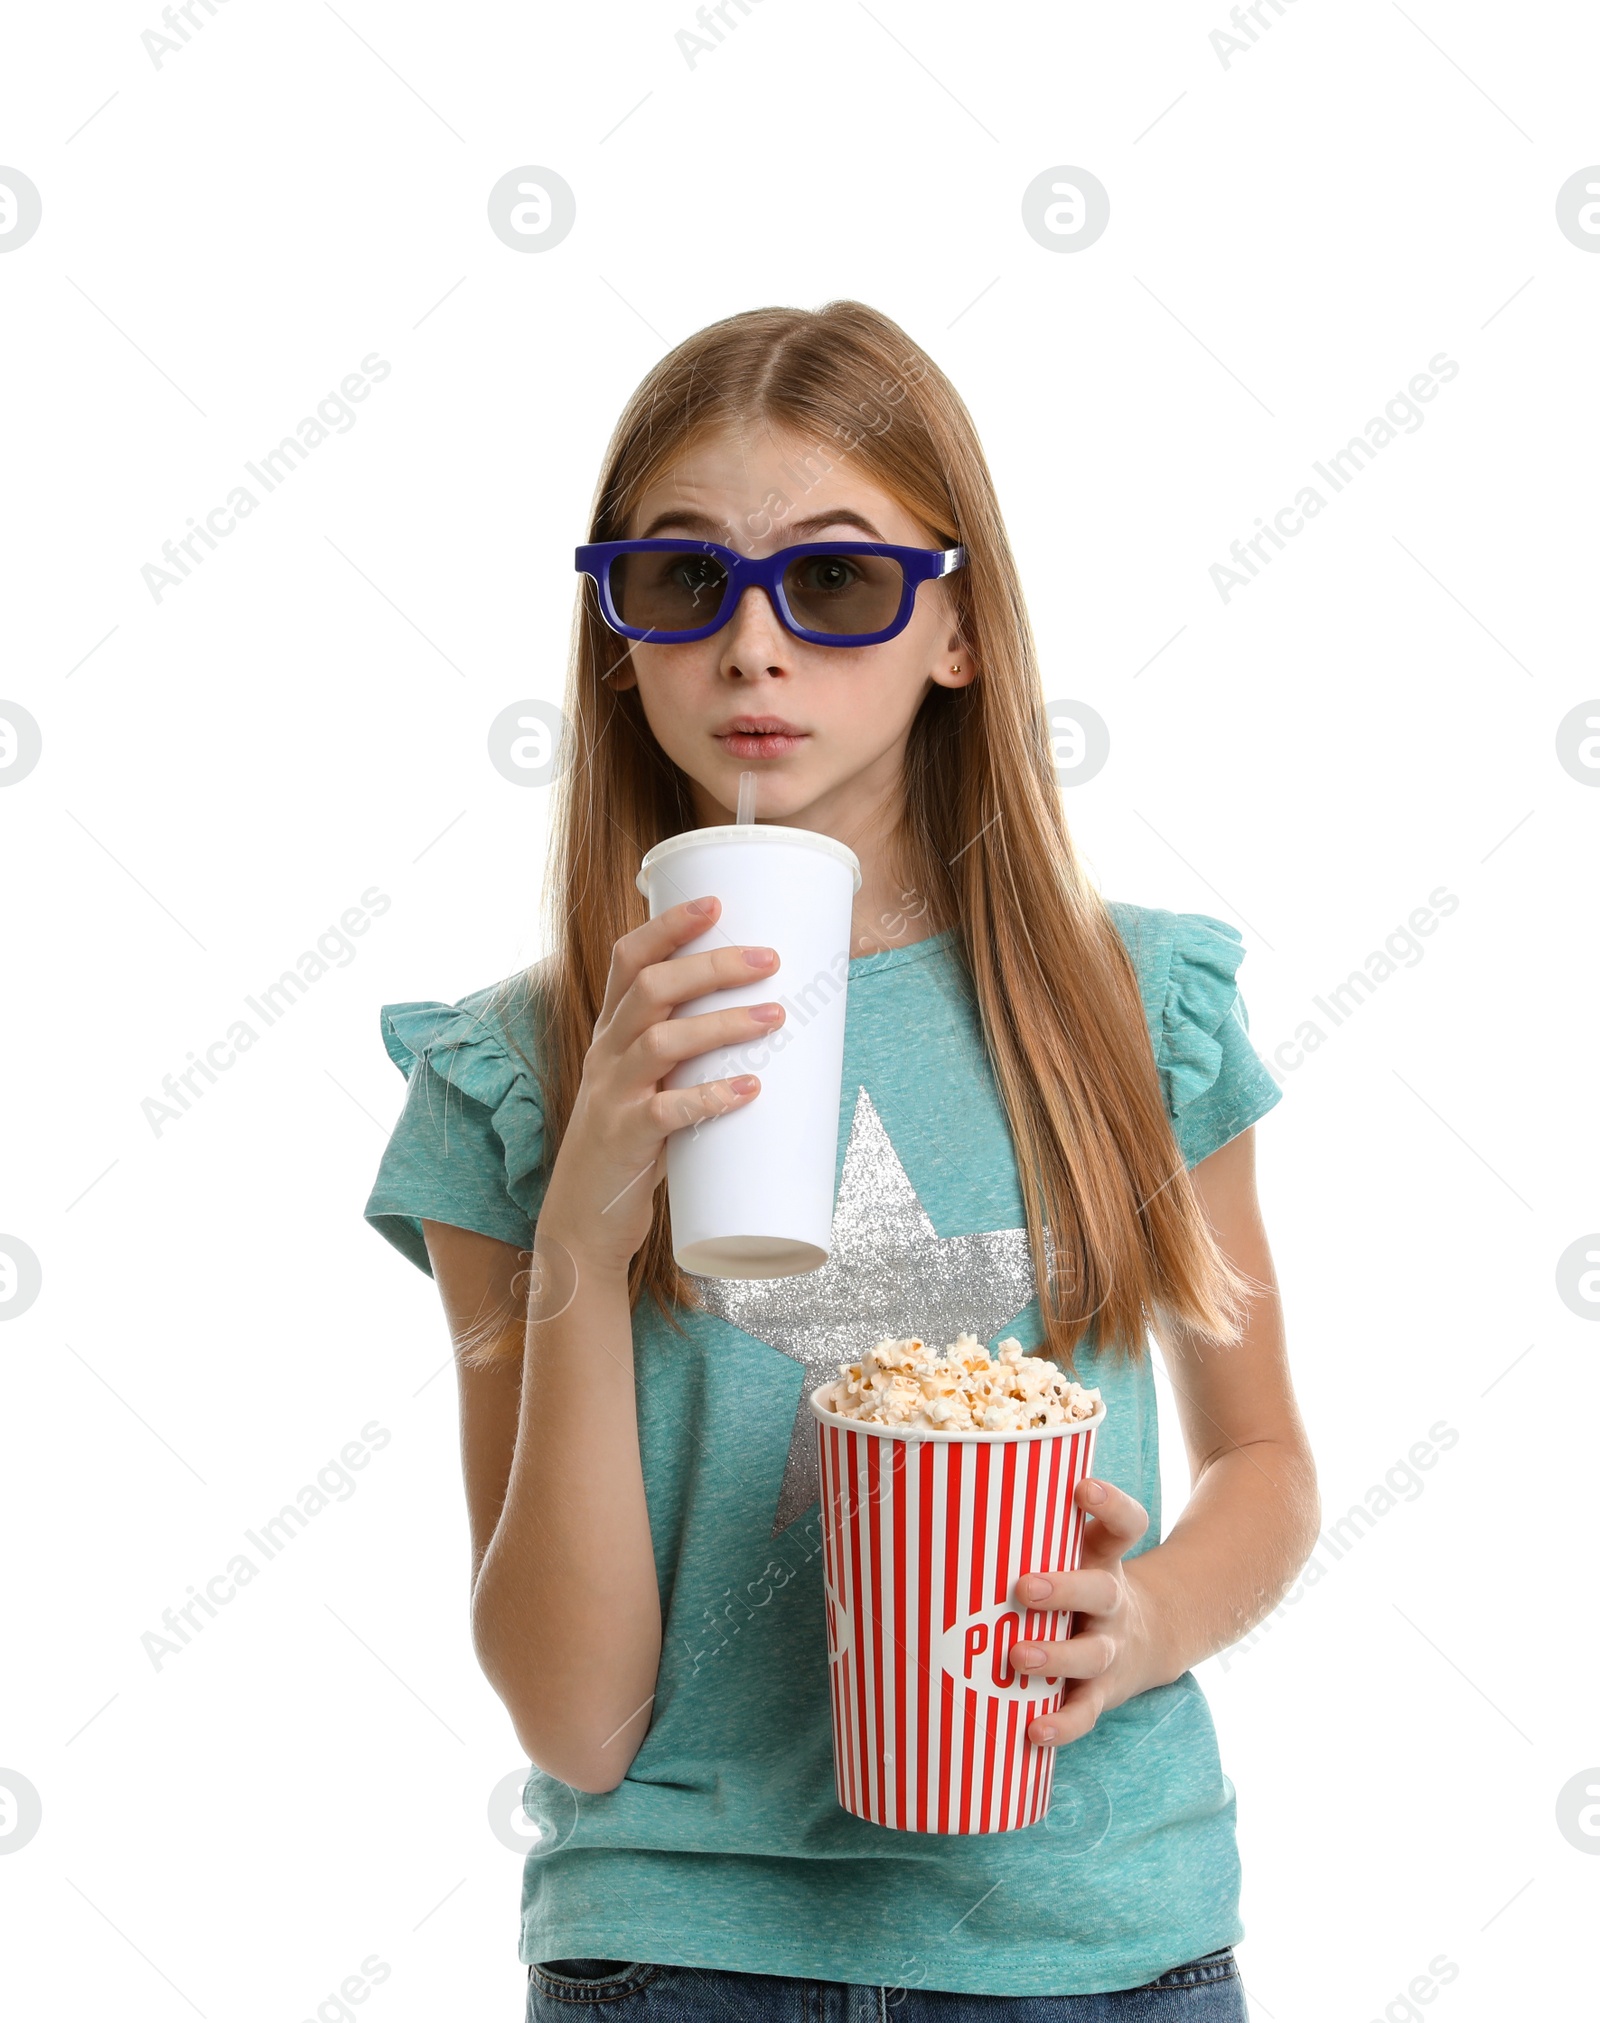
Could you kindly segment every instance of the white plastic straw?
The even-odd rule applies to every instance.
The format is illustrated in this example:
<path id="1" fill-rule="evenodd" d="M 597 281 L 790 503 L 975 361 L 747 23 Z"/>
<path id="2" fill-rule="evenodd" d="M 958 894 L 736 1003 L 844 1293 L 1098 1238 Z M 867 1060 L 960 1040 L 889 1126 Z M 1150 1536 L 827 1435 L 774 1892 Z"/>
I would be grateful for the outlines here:
<path id="1" fill-rule="evenodd" d="M 757 775 L 754 770 L 746 770 L 740 773 L 735 822 L 741 825 L 752 825 L 755 819 L 755 802 Z"/>

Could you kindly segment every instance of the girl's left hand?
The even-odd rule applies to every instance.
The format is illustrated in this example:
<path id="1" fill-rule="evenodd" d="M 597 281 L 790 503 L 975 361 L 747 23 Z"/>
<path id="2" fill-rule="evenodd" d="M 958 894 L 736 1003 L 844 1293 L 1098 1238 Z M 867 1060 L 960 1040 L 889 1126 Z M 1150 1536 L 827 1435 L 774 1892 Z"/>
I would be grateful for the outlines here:
<path id="1" fill-rule="evenodd" d="M 1029 1742 L 1055 1746 L 1081 1739 L 1106 1711 L 1158 1682 L 1152 1670 L 1153 1645 L 1147 1604 L 1137 1581 L 1138 1560 L 1129 1568 L 1121 1564 L 1124 1555 L 1144 1536 L 1150 1519 L 1143 1505 L 1113 1485 L 1091 1477 L 1078 1485 L 1074 1500 L 1088 1515 L 1080 1571 L 1021 1575 L 1015 1585 L 1012 1600 L 1035 1610 L 1073 1611 L 1081 1627 L 1064 1640 L 1016 1643 L 1009 1652 L 1010 1662 L 1021 1671 L 1068 1679 L 1059 1710 L 1036 1718 L 1026 1730 Z"/>

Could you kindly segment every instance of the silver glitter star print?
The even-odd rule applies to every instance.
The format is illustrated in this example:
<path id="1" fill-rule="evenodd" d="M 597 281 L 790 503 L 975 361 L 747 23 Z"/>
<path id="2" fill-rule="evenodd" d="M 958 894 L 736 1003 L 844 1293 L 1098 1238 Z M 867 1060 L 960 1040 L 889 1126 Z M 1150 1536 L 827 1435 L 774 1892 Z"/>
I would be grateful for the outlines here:
<path id="1" fill-rule="evenodd" d="M 816 1271 L 774 1281 L 693 1277 L 706 1309 L 803 1365 L 805 1372 L 773 1526 L 774 1537 L 818 1499 L 820 1491 L 815 1422 L 805 1395 L 879 1339 L 915 1335 L 942 1347 L 966 1330 L 984 1342 L 1025 1308 L 1036 1291 L 1025 1227 L 941 1239 L 923 1209 L 867 1090 L 858 1090 L 832 1222 L 829 1261 Z"/>

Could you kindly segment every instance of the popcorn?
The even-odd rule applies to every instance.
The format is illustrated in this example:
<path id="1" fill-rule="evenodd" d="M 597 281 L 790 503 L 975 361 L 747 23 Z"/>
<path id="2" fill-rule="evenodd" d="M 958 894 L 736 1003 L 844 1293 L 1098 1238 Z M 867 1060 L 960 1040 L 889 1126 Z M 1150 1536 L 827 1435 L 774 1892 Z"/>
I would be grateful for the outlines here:
<path id="1" fill-rule="evenodd" d="M 842 1416 L 869 1423 L 962 1432 L 1014 1432 L 1091 1419 L 1102 1403 L 1100 1390 L 1081 1387 L 1046 1358 L 1025 1354 L 1017 1337 L 1002 1339 L 996 1358 L 968 1331 L 942 1351 L 932 1351 L 919 1337 L 881 1339 L 855 1363 L 840 1364 L 837 1380 L 822 1394 L 821 1403 Z"/>

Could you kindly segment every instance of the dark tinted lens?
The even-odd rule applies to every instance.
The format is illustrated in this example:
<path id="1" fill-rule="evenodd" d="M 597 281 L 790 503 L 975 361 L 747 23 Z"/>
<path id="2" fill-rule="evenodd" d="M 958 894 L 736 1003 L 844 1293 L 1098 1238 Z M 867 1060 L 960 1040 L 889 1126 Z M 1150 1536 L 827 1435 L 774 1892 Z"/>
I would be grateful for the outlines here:
<path id="1" fill-rule="evenodd" d="M 611 594 L 617 610 L 625 624 L 666 634 L 697 629 L 713 622 L 727 586 L 727 572 L 716 557 L 690 549 L 680 551 L 662 549 L 619 555 L 612 563 Z"/>
<path id="2" fill-rule="evenodd" d="M 866 554 L 818 553 L 794 559 L 784 571 L 784 590 L 796 623 L 814 632 L 843 635 L 880 632 L 894 622 L 903 596 L 903 575 L 898 561 L 890 557 Z"/>

